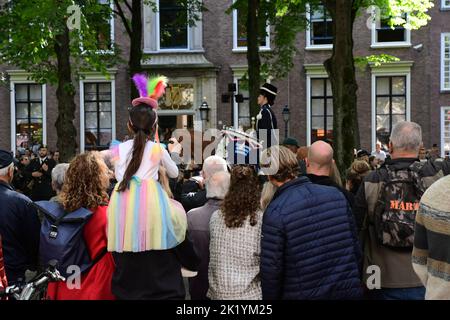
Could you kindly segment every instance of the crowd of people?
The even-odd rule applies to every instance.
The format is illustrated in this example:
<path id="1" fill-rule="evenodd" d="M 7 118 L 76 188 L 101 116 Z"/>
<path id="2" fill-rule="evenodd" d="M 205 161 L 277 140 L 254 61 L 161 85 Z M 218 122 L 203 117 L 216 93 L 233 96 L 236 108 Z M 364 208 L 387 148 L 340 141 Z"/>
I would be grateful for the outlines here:
<path id="1" fill-rule="evenodd" d="M 46 229 L 48 214 L 39 207 L 56 208 L 50 214 L 59 218 L 60 231 L 51 226 L 50 238 L 64 231 L 64 218 L 73 215 L 90 217 L 80 228 L 83 246 L 77 248 L 78 255 L 69 261 L 84 262 L 79 287 L 73 288 L 62 282 L 49 284 L 46 297 L 57 300 L 78 299 L 108 300 L 113 299 L 185 299 L 187 294 L 194 300 L 290 299 L 450 299 L 450 202 L 446 194 L 450 189 L 450 162 L 432 155 L 425 162 L 418 158 L 422 145 L 421 127 L 413 122 L 399 122 L 392 129 L 388 150 L 383 151 L 380 144 L 372 154 L 363 150 L 356 152 L 355 160 L 342 178 L 335 164 L 332 146 L 326 141 L 316 141 L 309 147 L 301 147 L 290 137 L 279 145 L 274 143 L 261 153 L 261 165 L 235 164 L 215 155 L 208 157 L 201 166 L 180 163 L 182 146 L 174 137 L 166 147 L 159 143 L 157 126 L 158 86 L 164 85 L 164 79 L 156 79 L 153 90 L 148 89 L 147 78 L 134 78 L 141 95 L 131 103 L 128 127 L 133 139 L 113 145 L 108 152 L 91 151 L 78 155 L 68 164 L 48 160 L 46 148 L 41 147 L 35 162 L 22 165 L 34 182 L 31 188 L 31 200 L 10 185 L 16 180 L 15 162 L 11 153 L 0 150 L 0 202 L 3 206 L 0 223 L 6 278 L 0 264 L 0 286 L 26 281 L 26 271 L 41 268 L 52 254 Z M 379 269 L 379 284 L 369 285 L 371 265 Z M 277 171 L 265 171 L 276 162 Z"/>

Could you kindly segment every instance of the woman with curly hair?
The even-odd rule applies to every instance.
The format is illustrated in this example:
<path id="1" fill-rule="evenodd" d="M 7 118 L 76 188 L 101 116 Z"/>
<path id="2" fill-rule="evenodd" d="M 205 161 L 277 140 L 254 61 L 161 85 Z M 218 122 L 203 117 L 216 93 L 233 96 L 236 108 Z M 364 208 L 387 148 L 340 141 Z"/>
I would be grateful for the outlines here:
<path id="1" fill-rule="evenodd" d="M 218 300 L 229 299 L 250 299 L 255 300 L 262 299 L 261 286 L 259 276 L 261 226 L 263 213 L 260 209 L 260 198 L 261 192 L 258 177 L 254 169 L 250 166 L 235 166 L 231 171 L 231 181 L 229 190 L 223 201 L 221 209 L 213 213 L 210 223 L 210 258 L 208 275 L 209 279 L 209 289 L 207 295 L 210 299 Z"/>
<path id="2" fill-rule="evenodd" d="M 80 288 L 71 288 L 64 282 L 50 283 L 48 287 L 48 298 L 54 300 L 111 300 L 115 298 L 111 291 L 111 283 L 114 270 L 114 261 L 111 253 L 106 252 L 107 242 L 106 228 L 107 224 L 107 204 L 108 196 L 106 191 L 109 185 L 109 179 L 108 168 L 98 152 L 89 152 L 77 156 L 71 162 L 67 171 L 62 191 L 59 195 L 59 202 L 66 212 L 73 212 L 81 208 L 92 210 L 93 214 L 84 227 L 83 233 L 86 246 L 92 261 L 97 261 L 89 270 L 81 274 Z"/>

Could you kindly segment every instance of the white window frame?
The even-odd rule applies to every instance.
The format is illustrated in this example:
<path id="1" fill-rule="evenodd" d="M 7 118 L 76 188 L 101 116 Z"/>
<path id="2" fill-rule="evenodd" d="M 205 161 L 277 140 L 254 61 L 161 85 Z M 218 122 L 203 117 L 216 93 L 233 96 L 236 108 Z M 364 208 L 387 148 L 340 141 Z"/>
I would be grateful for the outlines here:
<path id="1" fill-rule="evenodd" d="M 110 74 L 111 79 L 106 79 L 106 77 L 96 72 L 90 73 L 83 73 L 84 78 L 79 80 L 79 84 L 80 112 L 80 151 L 81 153 L 85 151 L 85 113 L 84 90 L 84 83 L 86 82 L 107 83 L 111 83 L 111 129 L 112 127 L 111 139 L 112 141 L 116 139 L 116 107 L 115 84 L 115 78 L 114 74 Z"/>
<path id="2" fill-rule="evenodd" d="M 185 48 L 161 48 L 160 39 L 161 41 L 160 32 L 160 12 L 159 8 L 160 8 L 159 0 L 155 0 L 156 8 L 156 37 L 157 51 L 160 52 L 189 52 L 191 47 L 191 27 L 188 22 L 187 25 L 187 47 Z"/>
<path id="3" fill-rule="evenodd" d="M 10 76 L 10 104 L 11 120 L 10 118 L 11 148 L 15 155 L 16 153 L 16 133 L 16 115 L 15 92 L 15 84 L 36 84 L 36 82 L 28 79 L 32 75 L 29 73 L 13 70 L 8 70 L 7 72 Z M 43 135 L 42 140 L 44 145 L 47 145 L 47 123 L 46 100 L 46 84 L 42 84 L 42 119 Z"/>
<path id="4" fill-rule="evenodd" d="M 441 122 L 440 120 L 441 126 L 440 130 L 441 144 L 440 148 L 441 152 L 441 157 L 444 158 L 445 158 L 445 136 L 444 138 L 445 128 L 444 124 L 445 122 L 445 118 L 450 110 L 450 106 L 445 106 L 441 107 Z"/>
<path id="5" fill-rule="evenodd" d="M 450 10 L 450 1 L 448 0 L 441 0 L 441 9 L 444 10 Z M 447 2 L 449 3 L 446 3 Z"/>
<path id="6" fill-rule="evenodd" d="M 247 52 L 247 47 L 239 47 L 238 45 L 237 34 L 238 36 L 237 16 L 238 14 L 236 9 L 233 9 L 233 47 L 232 52 Z M 259 50 L 262 51 L 269 51 L 271 50 L 270 41 L 270 25 L 268 24 L 266 28 L 266 45 L 264 46 L 259 46 Z M 235 0 L 233 0 L 234 4 Z"/>
<path id="7" fill-rule="evenodd" d="M 371 143 L 372 141 L 371 149 L 375 151 L 376 139 L 376 77 L 401 76 L 406 76 L 406 121 L 411 121 L 411 67 L 414 63 L 411 61 L 406 61 L 404 62 L 398 62 L 383 64 L 382 66 L 376 67 L 372 64 L 370 64 L 372 69 L 371 80 Z"/>
<path id="8" fill-rule="evenodd" d="M 305 65 L 307 81 L 306 82 L 306 116 L 307 120 L 306 131 L 306 142 L 307 146 L 311 146 L 311 126 L 312 128 L 311 119 L 311 80 L 319 78 L 329 78 L 329 77 L 323 65 L 324 64 L 312 64 L 310 65 Z"/>
<path id="9" fill-rule="evenodd" d="M 450 40 L 450 33 L 442 33 L 441 36 L 441 82 L 441 91 L 450 91 L 450 84 L 449 82 L 448 87 L 445 87 L 444 78 L 444 71 L 445 73 L 444 66 L 444 62 L 445 58 L 444 57 L 445 49 L 444 45 L 445 41 L 445 37 L 449 37 L 449 42 Z M 450 71 L 450 66 L 448 71 L 449 73 Z M 449 49 L 450 51 L 450 46 Z"/>
<path id="10" fill-rule="evenodd" d="M 411 41 L 411 29 L 405 27 L 405 41 L 389 42 L 378 42 L 377 39 L 377 23 L 373 18 L 374 12 L 372 12 L 372 16 L 371 39 L 371 48 L 375 49 L 390 48 L 408 48 L 412 46 Z M 409 16 L 407 16 L 407 22 L 409 22 Z"/>
<path id="11" fill-rule="evenodd" d="M 311 9 L 309 4 L 306 4 L 306 18 L 308 22 L 306 28 L 306 45 L 305 50 L 332 50 L 333 48 L 333 44 L 325 44 L 317 45 L 311 44 Z"/>

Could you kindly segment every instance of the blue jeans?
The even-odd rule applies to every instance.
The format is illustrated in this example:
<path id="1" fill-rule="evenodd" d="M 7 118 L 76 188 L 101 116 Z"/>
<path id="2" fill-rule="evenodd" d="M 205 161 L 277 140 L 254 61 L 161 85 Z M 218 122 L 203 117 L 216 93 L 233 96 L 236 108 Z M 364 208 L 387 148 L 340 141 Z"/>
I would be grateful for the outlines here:
<path id="1" fill-rule="evenodd" d="M 424 300 L 425 294 L 425 287 L 414 287 L 412 288 L 390 288 L 374 289 L 369 291 L 370 299 L 375 300 Z"/>

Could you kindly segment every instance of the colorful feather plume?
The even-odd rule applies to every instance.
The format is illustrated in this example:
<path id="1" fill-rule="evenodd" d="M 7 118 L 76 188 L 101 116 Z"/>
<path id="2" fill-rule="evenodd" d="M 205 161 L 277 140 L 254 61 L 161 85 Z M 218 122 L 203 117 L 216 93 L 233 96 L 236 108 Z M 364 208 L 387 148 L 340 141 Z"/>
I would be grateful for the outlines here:
<path id="1" fill-rule="evenodd" d="M 135 74 L 132 78 L 134 82 L 139 93 L 140 97 L 147 97 L 148 95 L 147 86 L 148 80 L 145 74 Z"/>
<path id="2" fill-rule="evenodd" d="M 164 93 L 167 86 L 168 79 L 164 76 L 159 76 L 154 78 L 153 78 L 148 81 L 147 90 L 150 97 L 156 100 L 158 100 Z"/>
<path id="3" fill-rule="evenodd" d="M 164 76 L 157 76 L 149 79 L 145 74 L 135 74 L 132 78 L 134 82 L 139 93 L 140 97 L 149 97 L 153 99 L 158 100 L 164 93 L 168 82 L 168 78 Z"/>

